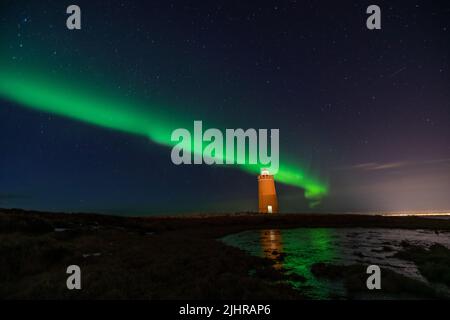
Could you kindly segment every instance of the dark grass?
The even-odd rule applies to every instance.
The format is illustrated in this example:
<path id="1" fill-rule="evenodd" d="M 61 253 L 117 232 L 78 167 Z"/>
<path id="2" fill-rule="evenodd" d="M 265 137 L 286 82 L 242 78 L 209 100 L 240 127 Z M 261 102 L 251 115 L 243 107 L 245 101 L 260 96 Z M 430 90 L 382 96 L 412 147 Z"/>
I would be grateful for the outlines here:
<path id="1" fill-rule="evenodd" d="M 0 298 L 7 299 L 268 299 L 305 299 L 302 293 L 288 286 L 289 276 L 272 267 L 273 261 L 251 256 L 236 248 L 230 247 L 216 240 L 224 235 L 250 229 L 308 227 L 358 227 L 425 228 L 450 230 L 450 221 L 441 221 L 412 217 L 357 216 L 349 215 L 295 215 L 263 216 L 252 214 L 213 216 L 136 218 L 89 214 L 67 214 L 32 212 L 17 210 L 0 210 Z M 72 264 L 80 265 L 82 272 L 82 290 L 69 291 L 66 287 L 66 267 Z M 67 228 L 62 232 L 54 232 L 55 228 Z M 82 256 L 100 252 L 99 256 Z"/>

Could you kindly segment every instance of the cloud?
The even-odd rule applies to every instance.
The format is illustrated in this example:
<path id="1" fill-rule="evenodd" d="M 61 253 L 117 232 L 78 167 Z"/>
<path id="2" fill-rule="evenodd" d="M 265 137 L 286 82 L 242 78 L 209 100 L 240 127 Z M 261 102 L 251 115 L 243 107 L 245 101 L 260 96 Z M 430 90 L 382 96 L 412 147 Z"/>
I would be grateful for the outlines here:
<path id="1" fill-rule="evenodd" d="M 368 163 L 363 163 L 339 168 L 342 170 L 360 170 L 369 171 L 384 170 L 398 168 L 403 167 L 409 165 L 409 163 L 407 162 L 391 162 L 383 163 L 372 162 Z"/>
<path id="2" fill-rule="evenodd" d="M 329 208 L 339 208 L 343 211 L 374 211 L 435 210 L 448 210 L 450 206 L 450 199 L 447 194 L 450 187 L 450 158 L 440 158 L 439 159 L 425 160 L 386 162 L 368 162 L 337 168 L 330 179 L 332 182 L 330 195 L 327 199 Z"/>
<path id="3" fill-rule="evenodd" d="M 414 166 L 424 166 L 440 164 L 446 164 L 446 163 L 450 164 L 450 158 L 443 158 L 441 159 L 430 160 L 418 161 L 407 161 L 387 162 L 381 163 L 377 162 L 373 162 L 363 163 L 342 167 L 338 168 L 338 170 L 352 170 L 371 171 L 386 170 L 402 168 Z"/>

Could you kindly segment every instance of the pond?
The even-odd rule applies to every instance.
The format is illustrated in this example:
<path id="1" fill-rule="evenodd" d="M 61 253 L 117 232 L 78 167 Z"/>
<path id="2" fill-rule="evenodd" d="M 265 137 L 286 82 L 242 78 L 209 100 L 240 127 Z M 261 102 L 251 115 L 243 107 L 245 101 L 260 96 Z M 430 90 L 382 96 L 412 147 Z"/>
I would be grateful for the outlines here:
<path id="1" fill-rule="evenodd" d="M 450 248 L 450 233 L 431 230 L 382 229 L 352 228 L 298 228 L 296 229 L 282 229 L 252 230 L 226 236 L 221 240 L 228 245 L 240 248 L 255 256 L 264 257 L 274 260 L 274 267 L 304 277 L 306 281 L 290 281 L 291 285 L 300 290 L 312 299 L 322 299 L 345 298 L 346 292 L 342 282 L 329 280 L 315 277 L 311 272 L 311 265 L 321 262 L 343 265 L 357 264 L 369 265 L 374 264 L 379 265 L 382 269 L 387 268 L 405 276 L 426 282 L 413 262 L 395 258 L 394 255 L 402 249 L 405 240 L 410 244 L 428 247 L 436 242 Z M 284 259 L 279 259 L 281 254 Z"/>

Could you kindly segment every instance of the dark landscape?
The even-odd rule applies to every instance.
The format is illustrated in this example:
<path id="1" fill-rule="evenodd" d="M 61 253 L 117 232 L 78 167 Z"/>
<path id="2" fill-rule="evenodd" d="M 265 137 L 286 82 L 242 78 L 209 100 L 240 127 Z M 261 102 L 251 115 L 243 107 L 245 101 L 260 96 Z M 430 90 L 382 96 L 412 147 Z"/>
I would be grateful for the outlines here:
<path id="1" fill-rule="evenodd" d="M 225 215 L 208 215 L 173 217 L 124 217 L 93 214 L 74 214 L 32 212 L 10 209 L 0 210 L 0 298 L 5 299 L 307 299 L 303 292 L 292 287 L 289 282 L 302 280 L 283 269 L 273 268 L 277 260 L 252 256 L 242 250 L 224 244 L 220 239 L 224 236 L 244 231 L 274 228 L 281 229 L 304 227 L 311 228 L 383 228 L 428 229 L 440 234 L 450 232 L 450 220 L 429 219 L 418 217 L 388 217 L 384 216 L 305 214 L 259 215 L 248 213 Z M 428 281 L 442 285 L 449 285 L 450 263 L 450 251 L 443 246 L 435 245 L 430 248 L 421 248 L 405 242 L 403 251 L 397 254 L 416 263 L 421 273 Z M 340 266 L 317 263 L 311 270 L 317 278 L 341 278 L 350 294 L 350 298 L 365 290 L 366 269 L 363 265 Z M 429 299 L 448 297 L 421 282 L 404 277 L 392 271 L 385 271 L 386 279 L 383 294 L 400 293 L 407 299 L 410 293 L 413 297 Z M 82 290 L 66 290 L 66 267 L 73 264 L 79 265 L 82 271 Z M 283 259 L 283 255 L 277 252 L 279 261 Z M 374 294 L 371 298 L 376 299 L 380 295 Z"/>

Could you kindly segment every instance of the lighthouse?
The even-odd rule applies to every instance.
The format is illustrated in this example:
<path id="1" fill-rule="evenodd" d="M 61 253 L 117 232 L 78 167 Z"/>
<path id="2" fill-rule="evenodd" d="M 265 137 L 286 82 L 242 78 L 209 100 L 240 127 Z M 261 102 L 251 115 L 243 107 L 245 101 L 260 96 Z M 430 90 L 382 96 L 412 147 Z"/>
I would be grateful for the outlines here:
<path id="1" fill-rule="evenodd" d="M 262 213 L 266 213 L 270 214 L 274 213 L 278 213 L 278 204 L 275 186 L 274 177 L 270 174 L 268 169 L 262 169 L 261 173 L 258 177 L 258 190 L 259 212 Z"/>

